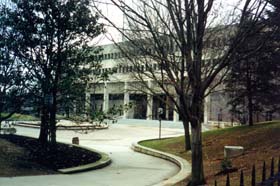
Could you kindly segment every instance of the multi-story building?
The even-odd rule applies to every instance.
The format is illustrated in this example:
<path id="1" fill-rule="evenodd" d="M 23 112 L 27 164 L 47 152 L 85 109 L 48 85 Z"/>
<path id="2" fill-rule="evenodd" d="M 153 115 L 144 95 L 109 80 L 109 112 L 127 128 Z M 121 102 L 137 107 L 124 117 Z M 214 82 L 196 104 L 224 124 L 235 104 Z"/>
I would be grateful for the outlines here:
<path id="1" fill-rule="evenodd" d="M 126 56 L 121 52 L 117 46 L 113 44 L 100 46 L 103 48 L 102 52 L 98 56 L 101 61 L 102 67 L 101 72 L 109 71 L 113 71 L 112 75 L 110 75 L 109 80 L 96 83 L 89 84 L 86 94 L 86 105 L 87 109 L 95 110 L 98 109 L 106 112 L 113 107 L 131 104 L 133 106 L 127 110 L 120 111 L 119 115 L 125 119 L 145 119 L 149 120 L 158 119 L 158 108 L 163 108 L 163 119 L 177 122 L 180 120 L 179 116 L 173 108 L 173 106 L 163 92 L 160 92 L 156 95 L 149 95 L 140 90 L 131 90 L 130 87 L 137 85 L 137 81 L 130 76 L 134 70 L 133 66 L 126 62 Z M 217 88 L 221 91 L 215 91 L 207 96 L 204 101 L 204 123 L 211 124 L 215 124 L 225 123 L 232 124 L 238 120 L 229 112 L 229 106 L 227 105 L 228 95 L 223 91 L 223 84 Z M 147 79 L 148 85 L 153 86 L 152 80 Z M 155 71 L 158 68 L 156 64 L 152 64 Z M 142 70 L 146 70 L 144 65 Z"/>

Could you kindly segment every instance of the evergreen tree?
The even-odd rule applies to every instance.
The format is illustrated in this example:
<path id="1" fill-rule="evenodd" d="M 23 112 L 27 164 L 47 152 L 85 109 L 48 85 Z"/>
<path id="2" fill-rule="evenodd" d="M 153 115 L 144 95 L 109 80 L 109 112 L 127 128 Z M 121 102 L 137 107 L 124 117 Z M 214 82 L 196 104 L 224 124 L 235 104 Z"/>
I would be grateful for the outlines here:
<path id="1" fill-rule="evenodd" d="M 229 75 L 227 76 L 226 83 L 227 90 L 230 95 L 230 99 L 228 103 L 232 108 L 231 110 L 243 124 L 246 123 L 253 126 L 253 116 L 257 115 L 257 121 L 260 112 L 271 113 L 275 112 L 278 108 L 280 99 L 279 88 L 279 72 L 280 68 L 279 59 L 280 56 L 278 51 L 280 34 L 279 33 L 279 9 L 275 8 L 272 12 L 268 12 L 269 18 L 259 21 L 258 26 L 251 30 L 252 33 L 256 32 L 257 33 L 246 38 L 247 43 L 238 48 L 238 52 L 233 61 Z M 275 3 L 279 6 L 278 2 Z"/>
<path id="2" fill-rule="evenodd" d="M 26 85 L 28 81 L 26 81 L 28 76 L 28 72 L 24 72 L 22 65 L 18 59 L 15 55 L 13 55 L 12 51 L 9 47 L 9 43 L 11 42 L 10 38 L 10 34 L 7 28 L 4 23 L 4 21 L 7 16 L 7 4 L 2 3 L 0 6 L 1 11 L 0 12 L 0 130 L 1 128 L 1 122 L 8 119 L 15 113 L 20 111 L 26 96 L 27 92 Z"/>
<path id="3" fill-rule="evenodd" d="M 102 32 L 102 25 L 97 23 L 98 18 L 89 8 L 90 4 L 89 0 L 70 0 L 66 1 L 60 0 L 12 0 L 13 4 L 6 19 L 6 24 L 10 31 L 14 32 L 13 43 L 12 42 L 14 54 L 24 62 L 25 68 L 32 73 L 32 77 L 39 88 L 41 111 L 41 127 L 39 139 L 44 145 L 49 138 L 52 144 L 56 144 L 56 115 L 59 95 L 61 95 L 62 81 L 66 80 L 69 76 L 72 76 L 72 72 L 86 66 L 85 62 L 88 62 L 87 58 L 91 55 L 88 43 Z"/>

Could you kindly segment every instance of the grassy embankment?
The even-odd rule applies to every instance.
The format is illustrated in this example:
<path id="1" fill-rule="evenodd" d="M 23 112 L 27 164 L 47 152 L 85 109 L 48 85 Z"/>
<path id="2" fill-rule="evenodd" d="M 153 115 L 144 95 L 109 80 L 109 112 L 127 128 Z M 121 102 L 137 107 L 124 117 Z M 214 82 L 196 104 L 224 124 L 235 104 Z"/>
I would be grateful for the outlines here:
<path id="1" fill-rule="evenodd" d="M 6 120 L 13 121 L 38 121 L 41 119 L 38 117 L 36 117 L 32 115 L 24 114 L 16 113 L 14 114 L 9 118 Z M 58 114 L 57 113 L 56 117 L 58 120 L 62 119 L 66 119 L 66 116 L 65 116 Z M 2 116 L 8 115 L 6 113 L 2 113 Z"/>
<path id="2" fill-rule="evenodd" d="M 9 118 L 6 120 L 13 121 L 36 121 L 40 119 L 36 117 L 31 115 L 23 114 L 16 113 L 14 114 Z M 5 113 L 0 114 L 3 116 L 8 115 Z"/>
<path id="3" fill-rule="evenodd" d="M 215 179 L 218 181 L 219 185 L 225 185 L 226 175 L 217 175 L 221 170 L 221 162 L 224 158 L 224 145 L 234 145 L 243 146 L 245 150 L 244 155 L 230 159 L 232 166 L 238 169 L 238 171 L 230 174 L 231 181 L 231 185 L 238 185 L 240 171 L 243 170 L 245 179 L 245 185 L 249 185 L 250 181 L 251 169 L 254 163 L 256 165 L 257 175 L 257 180 L 261 180 L 261 167 L 264 159 L 266 160 L 268 165 L 271 165 L 268 161 L 273 157 L 277 158 L 277 162 L 280 154 L 280 121 L 269 122 L 259 123 L 251 127 L 247 126 L 243 126 L 224 129 L 220 129 L 209 131 L 203 133 L 203 148 L 204 170 L 208 185 L 213 185 Z M 189 152 L 184 151 L 183 137 L 177 137 L 168 139 L 141 142 L 141 145 L 174 154 L 183 158 L 191 162 L 191 156 Z M 267 175 L 269 175 L 269 166 L 267 166 Z"/>

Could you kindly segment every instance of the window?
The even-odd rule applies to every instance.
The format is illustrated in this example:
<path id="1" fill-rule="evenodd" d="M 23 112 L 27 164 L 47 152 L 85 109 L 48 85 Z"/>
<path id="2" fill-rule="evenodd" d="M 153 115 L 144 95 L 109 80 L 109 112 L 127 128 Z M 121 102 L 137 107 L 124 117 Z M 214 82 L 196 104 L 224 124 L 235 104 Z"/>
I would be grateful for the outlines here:
<path id="1" fill-rule="evenodd" d="M 118 69 L 118 73 L 122 73 L 122 66 L 119 66 Z"/>
<path id="2" fill-rule="evenodd" d="M 156 70 L 157 70 L 157 64 L 153 64 L 153 69 Z"/>

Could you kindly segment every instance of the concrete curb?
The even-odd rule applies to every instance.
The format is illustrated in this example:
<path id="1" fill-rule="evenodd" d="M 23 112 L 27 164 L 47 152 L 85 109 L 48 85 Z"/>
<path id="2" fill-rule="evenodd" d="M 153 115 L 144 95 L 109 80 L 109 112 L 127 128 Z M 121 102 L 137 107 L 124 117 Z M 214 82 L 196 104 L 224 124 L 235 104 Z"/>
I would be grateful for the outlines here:
<path id="1" fill-rule="evenodd" d="M 108 166 L 111 162 L 111 160 L 108 154 L 98 151 L 94 149 L 88 148 L 83 146 L 72 144 L 60 142 L 56 142 L 58 143 L 70 146 L 75 146 L 73 147 L 84 149 L 100 155 L 101 157 L 99 160 L 93 163 L 91 163 L 74 167 L 67 168 L 63 169 L 60 169 L 54 170 L 60 173 L 67 174 L 75 173 L 79 172 L 83 172 L 85 171 L 99 169 Z M 28 138 L 36 139 L 37 138 L 26 136 L 22 136 Z M 21 136 L 20 134 L 19 136 Z"/>
<path id="2" fill-rule="evenodd" d="M 83 172 L 85 171 L 99 169 L 107 166 L 111 163 L 111 159 L 110 159 L 109 155 L 106 154 L 102 152 L 85 147 L 78 145 L 70 144 L 75 147 L 85 149 L 92 152 L 99 154 L 102 157 L 99 160 L 93 163 L 91 163 L 75 167 L 68 168 L 62 169 L 58 169 L 57 171 L 64 174 L 68 174 L 72 173 Z"/>
<path id="3" fill-rule="evenodd" d="M 186 186 L 189 181 L 190 181 L 191 169 L 191 164 L 184 159 L 175 155 L 156 150 L 146 147 L 143 146 L 139 144 L 140 141 L 137 142 L 132 144 L 132 149 L 137 152 L 143 153 L 149 155 L 164 159 L 174 163 L 175 164 L 179 167 L 180 167 L 180 171 L 177 174 L 170 178 L 154 185 L 152 186 Z"/>

